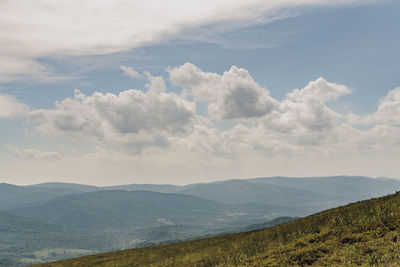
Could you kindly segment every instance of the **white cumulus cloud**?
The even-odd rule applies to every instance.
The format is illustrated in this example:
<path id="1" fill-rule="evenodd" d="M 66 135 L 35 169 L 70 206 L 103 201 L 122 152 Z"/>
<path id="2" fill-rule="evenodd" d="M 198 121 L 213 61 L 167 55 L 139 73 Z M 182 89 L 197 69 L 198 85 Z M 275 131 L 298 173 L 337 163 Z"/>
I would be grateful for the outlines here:
<path id="1" fill-rule="evenodd" d="M 322 78 L 318 78 L 317 80 L 310 82 L 307 86 L 302 89 L 295 89 L 286 95 L 286 98 L 282 101 L 281 106 L 282 113 L 281 113 L 271 117 L 271 127 L 277 126 L 279 128 L 286 130 L 301 128 L 305 128 L 311 130 L 320 131 L 332 128 L 342 116 L 325 105 L 326 103 L 336 99 L 343 95 L 351 93 L 350 89 L 343 85 L 329 82 Z"/>
<path id="2" fill-rule="evenodd" d="M 28 105 L 25 104 L 17 100 L 14 96 L 6 94 L 1 94 L 0 92 L 0 118 L 6 118 L 13 119 L 17 118 L 24 117 L 26 113 L 29 109 Z"/>
<path id="3" fill-rule="evenodd" d="M 375 113 L 359 116 L 354 114 L 350 114 L 349 121 L 356 124 L 375 124 L 396 125 L 400 125 L 400 87 L 397 87 L 389 92 L 381 101 Z"/>
<path id="4" fill-rule="evenodd" d="M 280 104 L 275 100 L 269 96 L 269 91 L 256 83 L 247 70 L 233 66 L 227 71 L 220 75 L 216 73 L 203 72 L 202 70 L 190 63 L 186 63 L 179 67 L 166 69 L 170 75 L 170 80 L 176 85 L 189 88 L 195 100 L 200 101 L 206 101 L 211 102 L 208 109 L 211 116 L 221 120 L 257 118 L 269 113 Z"/>
<path id="5" fill-rule="evenodd" d="M 165 92 L 164 83 L 158 78 L 149 75 L 150 82 L 148 92 L 132 89 L 123 91 L 118 94 L 96 92 L 91 96 L 85 95 L 76 89 L 73 97 L 56 103 L 54 109 L 39 109 L 31 111 L 28 116 L 29 121 L 35 125 L 35 129 L 41 134 L 48 135 L 64 134 L 95 139 L 100 142 L 105 142 L 127 144 L 131 142 L 140 142 L 148 144 L 163 144 L 162 136 L 171 135 L 178 135 L 187 131 L 195 117 L 196 104 L 182 98 L 178 95 L 170 92 Z M 158 84 L 162 88 L 156 88 Z"/>
<path id="6" fill-rule="evenodd" d="M 187 63 L 181 66 L 167 69 L 170 79 L 176 85 L 186 89 L 191 97 L 171 92 L 161 76 L 154 76 L 147 72 L 143 72 L 143 77 L 147 78 L 146 91 L 132 89 L 123 91 L 118 94 L 97 92 L 88 96 L 75 89 L 74 96 L 56 103 L 54 109 L 39 109 L 29 112 L 28 118 L 38 133 L 45 135 L 66 135 L 74 138 L 88 140 L 95 144 L 101 153 L 101 159 L 109 154 L 117 157 L 138 159 L 144 157 L 148 163 L 156 160 L 167 161 L 173 159 L 181 159 L 187 163 L 197 161 L 207 164 L 211 162 L 224 163 L 243 160 L 254 157 L 261 159 L 268 158 L 298 159 L 315 157 L 346 156 L 363 157 L 362 154 L 387 153 L 395 154 L 399 152 L 400 138 L 400 131 L 397 125 L 400 88 L 396 88 L 383 98 L 376 112 L 361 118 L 368 121 L 373 125 L 367 129 L 354 127 L 361 119 L 357 116 L 357 123 L 351 122 L 354 115 L 342 114 L 329 107 L 328 103 L 352 92 L 347 86 L 320 78 L 310 82 L 303 88 L 290 91 L 281 102 L 271 98 L 267 89 L 258 84 L 245 69 L 233 67 L 221 74 L 205 72 L 192 64 Z M 196 114 L 196 101 L 207 103 L 209 116 Z M 231 120 L 230 127 L 222 129 L 220 120 Z M 90 154 L 90 158 L 97 158 L 97 152 Z"/>

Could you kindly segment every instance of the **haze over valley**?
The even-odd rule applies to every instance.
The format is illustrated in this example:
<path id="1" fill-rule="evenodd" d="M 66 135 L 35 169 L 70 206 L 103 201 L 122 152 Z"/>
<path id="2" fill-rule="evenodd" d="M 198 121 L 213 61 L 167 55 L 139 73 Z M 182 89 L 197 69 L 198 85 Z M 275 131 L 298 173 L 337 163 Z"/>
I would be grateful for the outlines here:
<path id="1" fill-rule="evenodd" d="M 210 183 L 189 184 L 184 186 L 148 184 L 136 184 L 100 187 L 80 184 L 47 183 L 25 186 L 17 186 L 9 184 L 0 184 L 0 238 L 2 242 L 0 249 L 0 264 L 6 266 L 10 264 L 30 264 L 114 250 L 145 246 L 167 242 L 173 242 L 231 232 L 239 232 L 260 229 L 352 202 L 393 193 L 400 189 L 400 181 L 396 179 L 341 176 L 304 178 L 275 177 L 218 181 Z"/>

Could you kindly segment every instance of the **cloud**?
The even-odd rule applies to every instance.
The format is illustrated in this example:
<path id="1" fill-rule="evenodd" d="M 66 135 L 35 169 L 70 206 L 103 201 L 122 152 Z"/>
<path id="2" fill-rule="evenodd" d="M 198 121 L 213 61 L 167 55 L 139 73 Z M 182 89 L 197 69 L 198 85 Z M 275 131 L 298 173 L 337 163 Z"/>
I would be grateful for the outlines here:
<path id="1" fill-rule="evenodd" d="M 237 68 L 235 66 L 230 69 L 230 71 L 225 73 L 222 78 L 225 88 L 222 88 L 222 93 L 215 103 L 210 104 L 209 109 L 209 113 L 216 118 L 222 120 L 255 118 L 263 116 L 269 113 L 279 105 L 278 102 L 269 96 L 269 91 L 255 82 L 246 70 Z"/>
<path id="2" fill-rule="evenodd" d="M 381 101 L 375 113 L 366 115 L 358 116 L 360 115 L 350 114 L 349 121 L 355 124 L 373 124 L 396 125 L 400 125 L 400 87 L 397 87 L 389 92 Z"/>
<path id="3" fill-rule="evenodd" d="M 325 103 L 335 100 L 341 96 L 351 93 L 350 89 L 343 85 L 329 82 L 322 78 L 318 78 L 317 80 L 310 82 L 307 86 L 302 89 L 295 89 L 291 92 L 287 94 L 285 99 L 281 102 L 281 113 L 276 112 L 267 118 L 265 125 L 283 131 L 290 131 L 298 129 L 303 129 L 315 131 L 322 131 L 334 127 L 339 119 L 343 117 L 341 114 L 339 114 L 326 106 Z"/>
<path id="4" fill-rule="evenodd" d="M 340 84 L 327 82 L 324 78 L 320 77 L 314 81 L 312 81 L 304 88 L 300 90 L 295 88 L 291 93 L 287 94 L 287 99 L 290 101 L 299 101 L 311 103 L 312 102 L 324 103 L 330 101 L 338 99 L 340 96 L 351 93 L 351 90 L 345 86 Z"/>
<path id="5" fill-rule="evenodd" d="M 123 72 L 123 75 L 133 78 L 138 78 L 142 76 L 135 70 L 132 67 L 126 66 L 121 65 L 120 68 Z"/>
<path id="6" fill-rule="evenodd" d="M 0 92 L 0 119 L 3 118 L 12 119 L 24 117 L 26 113 L 29 109 L 28 105 L 25 104 L 17 100 L 14 96 L 6 94 L 1 94 Z"/>
<path id="7" fill-rule="evenodd" d="M 210 115 L 220 120 L 243 119 L 260 117 L 271 112 L 275 108 L 280 104 L 275 100 L 269 96 L 269 91 L 256 83 L 250 75 L 247 70 L 233 66 L 227 71 L 220 75 L 216 73 L 203 72 L 202 70 L 190 63 L 186 63 L 180 67 L 170 68 L 166 69 L 170 76 L 170 80 L 176 85 L 190 88 L 190 92 L 196 101 L 206 101 L 210 102 L 208 110 Z"/>
<path id="8" fill-rule="evenodd" d="M 376 113 L 364 116 L 375 116 L 372 127 L 365 129 L 358 129 L 350 119 L 352 115 L 342 114 L 327 106 L 329 102 L 336 101 L 341 97 L 352 92 L 347 86 L 320 78 L 310 82 L 303 88 L 297 88 L 286 94 L 285 98 L 280 102 L 271 98 L 268 91 L 257 83 L 246 70 L 234 66 L 222 74 L 205 72 L 192 64 L 186 62 L 184 65 L 167 69 L 171 82 L 180 87 L 187 88 L 188 96 L 171 92 L 167 87 L 162 76 L 154 76 L 147 72 L 143 72 L 143 77 L 147 78 L 146 91 L 132 89 L 123 91 L 118 94 L 97 92 L 87 96 L 76 89 L 73 97 L 56 102 L 54 109 L 37 109 L 29 112 L 28 119 L 39 134 L 56 136 L 62 135 L 94 143 L 101 155 L 92 152 L 88 158 L 104 158 L 109 153 L 128 161 L 130 156 L 137 160 L 143 156 L 148 163 L 153 159 L 169 161 L 173 158 L 203 162 L 215 161 L 220 163 L 255 157 L 298 159 L 320 156 L 359 156 L 365 153 L 398 153 L 400 141 L 400 129 L 395 126 L 399 95 L 399 88 L 390 92 L 381 102 Z M 208 104 L 208 117 L 196 113 L 197 101 Z M 233 120 L 228 128 L 222 128 L 220 120 Z"/>
<path id="9" fill-rule="evenodd" d="M 216 73 L 204 72 L 196 66 L 190 63 L 186 63 L 181 66 L 177 67 L 171 67 L 166 70 L 169 74 L 169 77 L 172 83 L 181 87 L 191 88 L 191 93 L 196 101 L 209 101 L 217 99 L 222 93 L 221 87 L 224 87 L 223 83 L 223 79 L 220 75 Z"/>
<path id="10" fill-rule="evenodd" d="M 305 127 L 310 129 L 319 130 L 331 127 L 341 116 L 326 106 L 325 103 L 335 100 L 343 95 L 351 93 L 350 89 L 343 85 L 327 82 L 325 79 L 321 78 L 311 82 L 303 89 L 295 89 L 290 93 L 288 93 L 282 103 L 281 103 L 269 96 L 269 91 L 256 83 L 247 70 L 233 66 L 227 71 L 220 75 L 216 73 L 204 72 L 189 62 L 181 66 L 167 69 L 172 83 L 185 88 L 189 88 L 192 96 L 198 101 L 209 102 L 208 110 L 210 115 L 220 120 L 259 118 L 268 115 L 272 126 L 285 130 L 289 130 L 294 127 Z M 279 106 L 282 111 L 276 111 Z"/>
<path id="11" fill-rule="evenodd" d="M 342 0 L 333 2 L 328 0 L 275 0 L 265 1 L 259 0 L 239 1 L 225 0 L 215 1 L 209 0 L 197 1 L 188 1 L 173 0 L 165 2 L 150 0 L 145 2 L 140 0 L 129 1 L 125 0 L 105 1 L 88 0 L 66 3 L 60 0 L 18 1 L 6 0 L 0 2 L 0 9 L 2 13 L 0 17 L 0 59 L 3 64 L 0 67 L 0 81 L 7 81 L 27 77 L 43 79 L 51 75 L 51 70 L 36 59 L 48 57 L 101 55 L 130 50 L 141 46 L 158 43 L 174 37 L 178 38 L 180 33 L 215 24 L 225 25 L 212 30 L 221 32 L 234 28 L 240 28 L 244 24 L 253 24 L 262 23 L 287 16 L 289 10 L 305 6 L 321 6 L 342 5 L 366 2 L 359 0 Z"/>
<path id="12" fill-rule="evenodd" d="M 166 91 L 167 89 L 166 85 L 162 76 L 152 76 L 149 72 L 145 71 L 144 74 L 150 83 L 148 83 L 145 85 L 147 89 L 148 87 L 149 92 L 153 92 L 157 93 Z"/>
<path id="13" fill-rule="evenodd" d="M 161 77 L 155 77 L 147 73 L 150 83 L 146 86 L 150 89 L 146 92 L 133 89 L 122 91 L 118 95 L 110 93 L 105 94 L 97 92 L 90 96 L 85 95 L 76 89 L 73 97 L 56 103 L 54 109 L 39 109 L 31 111 L 28 116 L 29 121 L 35 125 L 35 129 L 42 135 L 53 135 L 64 134 L 92 139 L 98 142 L 105 142 L 128 145 L 130 143 L 140 143 L 150 145 L 166 145 L 163 136 L 178 135 L 187 132 L 195 116 L 196 104 L 182 98 L 178 95 L 170 92 L 165 92 L 165 85 Z"/>
<path id="14" fill-rule="evenodd" d="M 304 88 L 302 90 L 296 89 L 292 92 L 286 95 L 286 99 L 282 103 L 282 108 L 286 118 L 282 118 L 287 122 L 313 130 L 321 131 L 322 130 L 332 128 L 341 115 L 326 106 L 325 103 L 332 101 L 343 95 L 351 93 L 350 89 L 343 85 L 329 82 L 322 78 L 316 80 L 311 82 Z"/>
<path id="15" fill-rule="evenodd" d="M 11 145 L 6 145 L 6 149 L 7 148 L 12 152 L 15 157 L 21 159 L 40 160 L 57 161 L 61 159 L 61 157 L 59 153 L 55 152 L 45 152 L 35 149 L 26 149 L 22 150 L 15 147 Z"/>

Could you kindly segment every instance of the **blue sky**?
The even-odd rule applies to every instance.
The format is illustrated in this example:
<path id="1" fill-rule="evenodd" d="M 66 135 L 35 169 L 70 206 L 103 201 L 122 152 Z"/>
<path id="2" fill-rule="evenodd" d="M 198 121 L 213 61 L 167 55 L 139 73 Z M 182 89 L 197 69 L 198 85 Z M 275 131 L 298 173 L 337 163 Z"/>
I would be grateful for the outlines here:
<path id="1" fill-rule="evenodd" d="M 399 85 L 400 57 L 398 50 L 400 42 L 400 3 L 396 1 L 342 1 L 336 5 L 321 1 L 273 1 L 279 8 L 256 1 L 244 7 L 239 3 L 217 5 L 215 9 L 201 8 L 193 14 L 193 18 L 166 18 L 158 24 L 156 14 L 163 14 L 161 8 L 154 4 L 144 8 L 150 18 L 151 25 L 129 22 L 130 16 L 115 19 L 115 27 L 123 29 L 119 35 L 101 27 L 109 22 L 93 15 L 83 18 L 71 29 L 57 21 L 49 28 L 36 18 L 42 14 L 57 20 L 49 12 L 73 13 L 76 7 L 68 7 L 63 11 L 47 8 L 45 1 L 33 9 L 32 16 L 17 24 L 13 16 L 20 17 L 26 11 L 6 1 L 2 10 L 11 14 L 6 22 L 7 29 L 16 29 L 17 35 L 3 28 L 4 38 L 0 40 L 9 47 L 0 52 L 0 57 L 15 63 L 16 69 L 0 68 L 0 95 L 7 99 L 0 103 L 10 111 L 0 111 L 0 177 L 9 183 L 28 183 L 58 180 L 97 184 L 134 183 L 180 183 L 227 178 L 279 175 L 301 176 L 347 174 L 400 177 L 400 170 L 394 160 L 399 154 L 400 101 L 395 90 Z M 160 89 L 160 81 L 153 85 L 155 94 L 170 94 L 168 99 L 145 96 L 150 101 L 143 103 L 138 101 L 136 92 L 147 92 L 153 77 L 161 76 L 167 89 Z M 81 26 L 90 29 L 88 35 L 99 42 L 85 41 L 79 30 Z M 53 104 L 68 98 L 76 102 L 73 107 L 58 107 Z M 139 1 L 129 4 L 122 2 L 112 8 L 134 10 Z M 138 72 L 140 77 L 130 77 L 121 70 L 122 65 Z M 105 122 L 81 113 L 94 114 L 110 119 Z M 172 106 L 158 111 L 158 106 L 168 100 Z M 83 100 L 74 99 L 74 88 L 79 90 Z M 177 10 L 181 2 L 171 3 L 171 13 Z M 79 131 L 75 127 L 81 124 L 92 128 Z M 117 95 L 135 88 L 134 95 Z M 12 38 L 19 34 L 23 35 L 21 43 Z M 187 79 L 192 70 L 198 76 Z M 301 93 L 287 96 L 299 88 Z M 85 8 L 94 8 L 88 0 Z M 246 72 L 234 71 L 233 65 Z M 62 38 L 65 29 L 65 41 L 52 38 Z M 123 118 L 122 123 L 114 124 L 119 118 Z M 393 89 L 393 97 L 386 97 Z M 111 38 L 123 40 L 114 43 Z M 102 94 L 97 99 L 93 94 Z M 164 29 L 163 24 L 172 25 Z"/>

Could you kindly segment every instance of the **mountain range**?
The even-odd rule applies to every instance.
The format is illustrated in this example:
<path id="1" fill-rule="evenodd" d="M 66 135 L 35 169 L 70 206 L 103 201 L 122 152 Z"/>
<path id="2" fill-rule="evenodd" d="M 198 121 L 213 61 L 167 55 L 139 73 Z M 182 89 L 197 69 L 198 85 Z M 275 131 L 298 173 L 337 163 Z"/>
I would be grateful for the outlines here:
<path id="1" fill-rule="evenodd" d="M 184 242 L 111 252 L 87 256 L 40 265 L 37 267 L 104 266 L 237 266 L 380 266 L 399 266 L 400 218 L 400 193 L 354 203 L 325 211 L 305 217 L 264 229 Z"/>
<path id="2" fill-rule="evenodd" d="M 135 184 L 103 187 L 79 184 L 61 183 L 46 183 L 24 186 L 0 183 L 0 238 L 3 242 L 0 247 L 0 265 L 8 266 L 30 264 L 111 250 L 183 240 L 229 232 L 238 232 L 247 229 L 258 229 L 264 225 L 272 225 L 282 221 L 288 221 L 295 217 L 303 217 L 327 209 L 332 208 L 352 202 L 393 193 L 400 189 L 400 180 L 385 178 L 373 178 L 354 176 L 337 176 L 333 177 L 321 177 L 299 178 L 280 177 L 241 179 L 193 184 L 183 186 L 171 185 Z"/>

